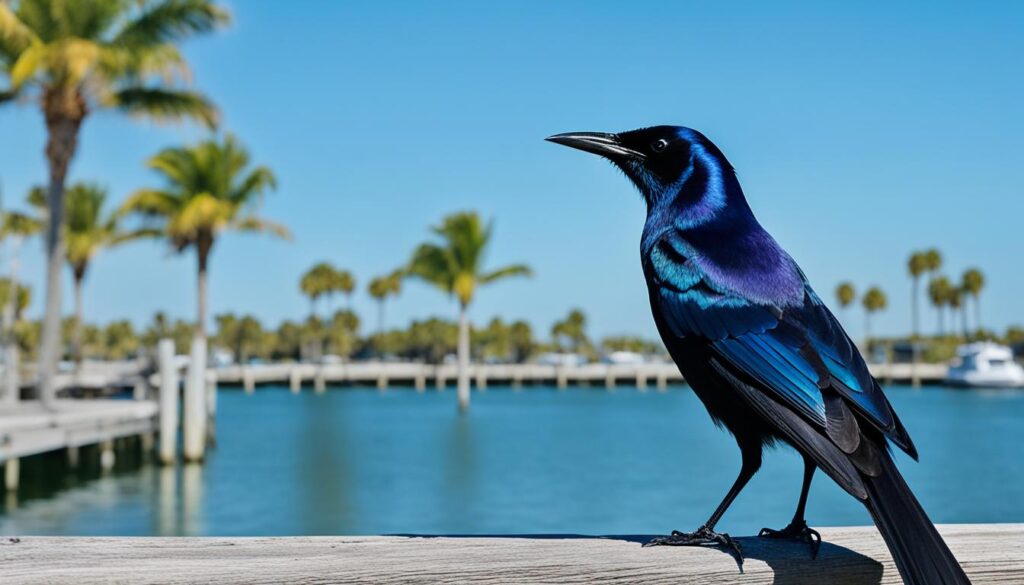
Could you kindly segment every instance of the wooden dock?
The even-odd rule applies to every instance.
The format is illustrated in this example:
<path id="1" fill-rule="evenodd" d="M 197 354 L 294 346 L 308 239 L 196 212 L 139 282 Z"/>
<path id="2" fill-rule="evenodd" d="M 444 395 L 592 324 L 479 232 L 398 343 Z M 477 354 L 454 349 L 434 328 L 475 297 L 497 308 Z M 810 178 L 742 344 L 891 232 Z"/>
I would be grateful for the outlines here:
<path id="1" fill-rule="evenodd" d="M 322 390 L 328 385 L 367 385 L 382 388 L 406 385 L 423 391 L 429 387 L 442 388 L 455 383 L 458 373 L 456 364 L 439 365 L 402 362 L 354 362 L 339 364 L 285 363 L 257 365 L 232 366 L 213 370 L 218 384 L 240 385 L 251 392 L 258 384 L 288 385 L 294 392 L 309 383 L 317 390 Z M 509 385 L 516 387 L 527 385 L 551 385 L 562 388 L 572 385 L 598 385 L 612 388 L 621 385 L 635 386 L 645 390 L 649 384 L 664 389 L 669 383 L 683 383 L 683 378 L 675 364 L 669 363 L 623 364 L 605 364 L 596 363 L 577 366 L 561 366 L 537 364 L 470 364 L 470 377 L 475 388 L 484 389 L 493 384 Z"/>
<path id="2" fill-rule="evenodd" d="M 825 541 L 816 560 L 810 560 L 806 545 L 749 537 L 739 539 L 747 557 L 741 573 L 731 555 L 712 548 L 640 547 L 648 536 L 427 537 L 141 538 L 92 538 L 30 537 L 0 539 L 0 574 L 5 585 L 186 584 L 190 583 L 304 585 L 330 583 L 617 583 L 737 585 L 874 585 L 902 583 L 875 527 L 821 528 Z M 1024 583 L 1024 524 L 940 526 L 940 531 L 975 585 Z"/>
<path id="3" fill-rule="evenodd" d="M 315 390 L 322 391 L 328 385 L 366 385 L 381 388 L 408 386 L 422 391 L 429 387 L 442 388 L 455 383 L 458 368 L 453 364 L 436 365 L 419 363 L 389 362 L 354 362 L 341 364 L 284 363 L 230 366 L 211 370 L 218 384 L 240 386 L 251 392 L 259 385 L 287 385 L 294 393 L 311 384 Z M 476 389 L 485 389 L 490 385 L 548 385 L 564 388 L 568 386 L 602 386 L 608 388 L 631 386 L 643 390 L 651 386 L 664 390 L 669 384 L 681 384 L 685 381 L 674 363 L 655 362 L 639 364 L 616 364 L 592 363 L 575 366 L 561 366 L 538 364 L 471 364 L 471 379 Z M 914 367 L 910 364 L 878 364 L 870 366 L 872 373 L 884 383 L 911 381 Z M 947 366 L 940 364 L 919 364 L 917 373 L 922 381 L 928 383 L 939 382 L 945 377 Z"/>
<path id="4" fill-rule="evenodd" d="M 38 401 L 20 401 L 0 407 L 0 461 L 4 466 L 4 486 L 8 491 L 18 489 L 20 458 L 60 449 L 69 449 L 69 457 L 75 458 L 79 447 L 95 444 L 101 445 L 101 465 L 106 468 L 114 466 L 112 441 L 120 438 L 139 435 L 147 438 L 150 447 L 157 427 L 158 406 L 156 402 L 145 400 L 114 400 L 104 399 L 82 400 L 62 400 L 57 401 L 51 409 L 46 409 Z"/>

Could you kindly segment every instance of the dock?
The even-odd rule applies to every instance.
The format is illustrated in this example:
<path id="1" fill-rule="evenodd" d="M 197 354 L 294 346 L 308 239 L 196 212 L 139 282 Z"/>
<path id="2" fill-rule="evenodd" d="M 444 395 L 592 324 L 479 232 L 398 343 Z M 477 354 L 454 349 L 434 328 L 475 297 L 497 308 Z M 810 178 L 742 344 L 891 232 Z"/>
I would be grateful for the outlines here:
<path id="1" fill-rule="evenodd" d="M 335 364 L 287 363 L 254 365 L 230 366 L 214 370 L 217 383 L 225 385 L 240 385 L 250 392 L 258 385 L 287 385 L 295 392 L 305 385 L 311 385 L 317 390 L 323 390 L 326 385 L 366 385 L 381 388 L 408 386 L 422 391 L 429 387 L 441 389 L 456 383 L 458 372 L 456 364 L 439 365 L 403 362 L 355 362 Z M 663 390 L 669 384 L 681 384 L 684 380 L 674 363 L 614 364 L 593 363 L 575 366 L 528 364 L 470 364 L 470 376 L 473 386 L 480 391 L 491 385 L 509 385 L 513 387 L 528 385 L 549 385 L 561 388 L 583 385 L 596 385 L 613 388 L 621 384 L 646 389 L 649 384 Z"/>
<path id="2" fill-rule="evenodd" d="M 399 386 L 409 386 L 421 391 L 430 388 L 442 388 L 455 383 L 458 367 L 454 364 L 439 365 L 401 362 L 354 362 L 335 364 L 284 363 L 230 366 L 211 370 L 218 384 L 241 387 L 250 392 L 260 385 L 287 385 L 294 393 L 309 385 L 319 392 L 327 386 L 352 385 L 375 386 L 382 389 Z M 539 364 L 470 364 L 470 376 L 475 389 L 485 389 L 490 385 L 509 385 L 513 387 L 547 385 L 562 388 L 570 386 L 601 386 L 611 389 L 621 386 L 629 386 L 644 390 L 651 386 L 663 390 L 670 384 L 681 384 L 685 382 L 676 365 L 670 362 L 653 362 L 638 364 L 619 364 L 591 363 L 575 366 L 562 366 Z M 913 374 L 913 364 L 873 364 L 869 368 L 882 383 L 909 382 Z M 918 374 L 923 383 L 941 382 L 948 368 L 943 364 L 918 364 Z"/>
<path id="3" fill-rule="evenodd" d="M 878 532 L 872 527 L 820 528 L 824 541 L 817 559 L 811 560 L 806 545 L 751 537 L 739 538 L 746 556 L 742 574 L 732 555 L 713 548 L 669 547 L 640 547 L 650 536 L 532 536 L 518 537 L 370 536 L 243 538 L 157 538 L 25 537 L 0 539 L 0 569 L 5 585 L 86 585 L 106 583 L 168 585 L 200 583 L 249 585 L 254 584 L 307 585 L 317 583 L 618 583 L 736 585 L 896 585 L 902 582 Z M 943 525 L 938 528 L 975 585 L 1024 583 L 1024 525 L 1019 524 Z"/>
<path id="4" fill-rule="evenodd" d="M 101 468 L 110 469 L 114 464 L 114 440 L 141 435 L 145 448 L 152 448 L 157 425 L 158 406 L 156 402 L 147 400 L 113 400 L 109 399 L 75 400 L 57 400 L 51 409 L 46 409 L 37 401 L 19 401 L 10 405 L 0 406 L 0 461 L 4 468 L 4 486 L 7 491 L 17 490 L 19 483 L 20 458 L 66 448 L 70 462 L 76 465 L 79 447 L 99 444 Z"/>

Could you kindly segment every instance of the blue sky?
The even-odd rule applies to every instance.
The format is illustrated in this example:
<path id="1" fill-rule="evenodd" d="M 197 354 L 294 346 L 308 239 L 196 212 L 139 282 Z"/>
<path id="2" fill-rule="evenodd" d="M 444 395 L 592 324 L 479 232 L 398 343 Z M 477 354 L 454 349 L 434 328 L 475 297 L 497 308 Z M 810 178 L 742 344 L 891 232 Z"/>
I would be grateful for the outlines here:
<path id="1" fill-rule="evenodd" d="M 398 266 L 445 213 L 472 208 L 497 221 L 489 263 L 527 262 L 537 271 L 533 280 L 509 281 L 481 290 L 471 315 L 479 323 L 495 315 L 528 319 L 543 333 L 573 305 L 587 311 L 593 335 L 625 333 L 655 335 L 637 254 L 644 211 L 639 195 L 605 162 L 542 141 L 550 133 L 579 130 L 621 130 L 664 122 L 696 127 L 713 139 L 734 163 L 755 213 L 788 249 L 828 301 L 841 278 L 884 287 L 891 307 L 877 319 L 879 332 L 903 332 L 909 327 L 906 257 L 912 248 L 939 246 L 951 277 L 970 265 L 982 268 L 989 281 L 983 297 L 983 320 L 990 327 L 1023 321 L 1020 228 L 1024 210 L 1024 84 L 1019 61 L 1024 52 L 1024 5 L 931 3 L 488 2 L 290 2 L 235 0 L 231 29 L 186 45 L 197 85 L 223 107 L 224 129 L 236 133 L 278 176 L 281 188 L 267 198 L 262 214 L 293 227 L 293 243 L 229 234 L 214 249 L 211 271 L 211 311 L 251 312 L 269 322 L 305 316 L 309 307 L 296 288 L 299 275 L 313 263 L 325 259 L 354 271 L 361 283 L 354 305 L 372 330 L 376 312 L 363 287 L 369 278 Z M 156 242 L 126 246 L 97 257 L 84 292 L 88 320 L 128 317 L 141 325 L 158 309 L 189 319 L 194 313 L 194 258 L 174 256 Z M 87 121 L 71 178 L 105 182 L 118 202 L 134 189 L 156 183 L 142 162 L 159 148 L 205 137 L 197 127 L 159 126 L 102 112 Z M 7 204 L 44 178 L 42 119 L 33 107 L 0 108 L 0 178 Z M 429 315 L 453 316 L 455 308 L 442 294 L 412 283 L 388 311 L 391 326 Z M 31 315 L 41 309 L 42 257 L 38 239 L 25 246 L 22 271 L 37 292 Z M 860 311 L 851 315 L 850 333 L 860 334 Z"/>

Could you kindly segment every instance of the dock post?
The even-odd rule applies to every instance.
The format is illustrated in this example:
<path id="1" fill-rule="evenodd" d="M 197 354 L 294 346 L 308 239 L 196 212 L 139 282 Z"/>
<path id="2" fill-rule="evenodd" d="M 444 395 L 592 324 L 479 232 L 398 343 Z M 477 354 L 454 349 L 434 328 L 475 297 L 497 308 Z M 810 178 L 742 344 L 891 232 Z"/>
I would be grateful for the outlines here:
<path id="1" fill-rule="evenodd" d="M 477 390 L 482 392 L 487 390 L 487 375 L 484 366 L 481 364 L 476 364 L 476 382 Z"/>
<path id="2" fill-rule="evenodd" d="M 667 391 L 667 373 L 663 372 L 658 372 L 656 386 L 658 391 Z"/>
<path id="3" fill-rule="evenodd" d="M 9 458 L 4 464 L 4 485 L 7 492 L 12 493 L 16 492 L 19 486 L 20 474 L 20 460 L 17 458 Z"/>
<path id="4" fill-rule="evenodd" d="M 159 399 L 159 460 L 161 464 L 168 465 L 175 463 L 176 455 L 179 392 L 178 383 L 178 373 L 174 363 L 175 349 L 173 339 L 161 339 L 158 346 L 158 357 L 160 382 Z"/>
<path id="5" fill-rule="evenodd" d="M 512 383 L 512 388 L 517 390 L 522 388 L 522 374 L 519 367 L 513 368 Z"/>
<path id="6" fill-rule="evenodd" d="M 610 390 L 614 390 L 616 385 L 616 378 L 614 373 L 610 366 L 606 369 L 605 384 L 606 389 Z"/>
<path id="7" fill-rule="evenodd" d="M 14 406 L 19 399 L 20 390 L 18 372 L 18 363 L 19 359 L 18 348 L 16 344 L 13 340 L 8 340 L 3 349 L 4 357 L 4 369 L 2 393 L 0 393 L 0 405 Z"/>
<path id="8" fill-rule="evenodd" d="M 314 390 L 316 394 L 321 394 L 325 392 L 326 388 L 326 379 L 323 366 L 319 366 L 316 371 L 314 379 Z"/>
<path id="9" fill-rule="evenodd" d="M 296 394 L 300 393 L 302 380 L 301 373 L 297 365 L 292 365 L 289 372 L 289 381 L 291 393 Z"/>
<path id="10" fill-rule="evenodd" d="M 436 388 L 439 392 L 445 390 L 446 386 L 446 380 L 442 370 L 442 366 L 435 366 L 435 380 Z"/>
<path id="11" fill-rule="evenodd" d="M 254 376 L 250 368 L 243 366 L 242 370 L 243 386 L 245 394 L 253 394 L 255 389 L 255 381 Z"/>
<path id="12" fill-rule="evenodd" d="M 210 371 L 206 377 L 206 410 L 207 414 L 206 437 L 207 445 L 216 445 L 216 417 L 218 397 L 218 381 L 216 372 Z"/>
<path id="13" fill-rule="evenodd" d="M 79 446 L 75 445 L 68 445 L 66 452 L 66 456 L 68 467 L 73 470 L 79 468 L 80 456 L 80 451 Z"/>
<path id="14" fill-rule="evenodd" d="M 111 471 L 115 465 L 116 459 L 114 449 L 113 440 L 109 440 L 102 441 L 99 446 L 100 450 L 100 464 L 101 470 L 105 473 Z"/>
<path id="15" fill-rule="evenodd" d="M 148 458 L 154 447 L 154 436 L 152 432 L 145 432 L 139 435 L 140 441 L 140 449 L 142 452 L 144 458 Z"/>
<path id="16" fill-rule="evenodd" d="M 137 380 L 133 387 L 133 400 L 139 401 L 147 399 L 147 385 L 145 381 L 141 379 Z"/>
<path id="17" fill-rule="evenodd" d="M 205 451 L 207 407 L 205 366 L 206 362 L 206 338 L 197 336 L 193 341 L 190 361 L 188 382 L 186 386 L 184 399 L 183 452 L 184 459 L 189 462 L 198 462 L 204 458 Z"/>
<path id="18" fill-rule="evenodd" d="M 568 377 L 565 366 L 559 366 L 556 371 L 556 387 L 559 389 L 565 389 L 568 384 Z"/>
<path id="19" fill-rule="evenodd" d="M 646 391 L 647 387 L 647 377 L 645 373 L 639 367 L 636 374 L 636 384 L 637 388 L 641 391 Z"/>
<path id="20" fill-rule="evenodd" d="M 380 391 L 385 391 L 388 386 L 388 379 L 387 375 L 382 372 L 377 378 L 377 389 Z"/>
<path id="21" fill-rule="evenodd" d="M 416 391 L 420 393 L 424 392 L 426 388 L 426 380 L 425 365 L 424 367 L 420 367 L 415 375 L 415 379 L 414 383 Z"/>

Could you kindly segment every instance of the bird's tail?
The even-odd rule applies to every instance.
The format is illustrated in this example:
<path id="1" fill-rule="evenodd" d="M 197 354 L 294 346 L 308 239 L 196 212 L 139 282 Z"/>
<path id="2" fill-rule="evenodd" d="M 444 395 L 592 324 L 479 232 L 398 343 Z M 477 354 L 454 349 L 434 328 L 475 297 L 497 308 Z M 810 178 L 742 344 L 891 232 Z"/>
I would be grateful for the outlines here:
<path id="1" fill-rule="evenodd" d="M 906 585 L 971 585 L 969 580 L 906 483 L 888 454 L 882 453 L 881 473 L 876 477 L 864 477 L 869 497 L 866 504 L 891 553 L 898 570 Z"/>

